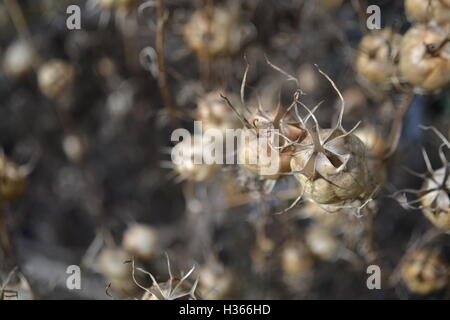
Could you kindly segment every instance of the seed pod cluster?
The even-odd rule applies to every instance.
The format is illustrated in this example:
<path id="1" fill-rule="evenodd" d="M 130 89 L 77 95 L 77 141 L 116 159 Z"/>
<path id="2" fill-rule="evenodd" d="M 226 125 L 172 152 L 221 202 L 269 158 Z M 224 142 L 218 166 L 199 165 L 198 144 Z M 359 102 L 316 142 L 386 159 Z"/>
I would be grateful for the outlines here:
<path id="1" fill-rule="evenodd" d="M 356 61 L 356 69 L 358 74 L 363 78 L 376 85 L 387 87 L 391 83 L 392 79 L 396 74 L 397 63 L 401 36 L 390 28 L 384 28 L 386 29 L 372 31 L 363 38 L 358 49 L 358 55 Z"/>
<path id="2" fill-rule="evenodd" d="M 240 22 L 238 8 L 218 7 L 200 9 L 194 12 L 187 24 L 184 27 L 184 36 L 190 48 L 200 56 L 208 57 L 212 58 L 230 56 L 238 52 L 249 39 L 253 30 L 251 25 Z"/>

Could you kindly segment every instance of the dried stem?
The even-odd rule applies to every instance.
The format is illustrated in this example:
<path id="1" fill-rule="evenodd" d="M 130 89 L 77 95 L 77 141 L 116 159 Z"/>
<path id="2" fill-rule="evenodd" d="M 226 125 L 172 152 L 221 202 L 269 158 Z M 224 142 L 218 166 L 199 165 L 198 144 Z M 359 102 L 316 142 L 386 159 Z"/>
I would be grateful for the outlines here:
<path id="1" fill-rule="evenodd" d="M 158 76 L 158 82 L 164 105 L 166 111 L 170 119 L 171 125 L 177 128 L 178 120 L 174 114 L 173 109 L 174 111 L 172 100 L 168 83 L 167 78 L 165 59 L 164 53 L 165 49 L 165 29 L 168 16 L 165 9 L 164 5 L 163 0 L 156 0 L 157 18 L 157 28 L 156 49 L 159 75 Z"/>
<path id="2" fill-rule="evenodd" d="M 410 91 L 403 96 L 403 100 L 396 112 L 393 123 L 389 141 L 391 141 L 391 145 L 390 145 L 384 158 L 385 161 L 392 156 L 395 152 L 398 146 L 400 139 L 403 126 L 404 119 L 407 112 L 408 111 L 414 97 L 414 92 Z"/>

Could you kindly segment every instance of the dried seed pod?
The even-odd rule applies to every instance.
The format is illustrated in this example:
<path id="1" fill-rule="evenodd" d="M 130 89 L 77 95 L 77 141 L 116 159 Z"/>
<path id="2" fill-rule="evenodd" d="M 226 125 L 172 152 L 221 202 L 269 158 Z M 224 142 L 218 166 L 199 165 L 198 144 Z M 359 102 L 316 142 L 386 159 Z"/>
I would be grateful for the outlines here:
<path id="1" fill-rule="evenodd" d="M 51 99 L 56 99 L 62 97 L 70 89 L 74 82 L 75 72 L 73 66 L 66 62 L 62 60 L 56 59 L 52 59 L 43 64 L 39 69 L 37 74 L 39 87 L 42 93 Z"/>
<path id="2" fill-rule="evenodd" d="M 136 224 L 129 227 L 124 234 L 122 244 L 123 248 L 133 255 L 139 259 L 146 260 L 151 259 L 158 253 L 159 249 L 159 237 L 156 229 L 153 228 L 153 227 L 141 224 Z"/>
<path id="3" fill-rule="evenodd" d="M 386 29 L 372 31 L 363 38 L 359 46 L 357 59 L 356 60 L 356 69 L 358 74 L 372 83 L 376 85 L 388 85 L 395 75 L 397 64 L 396 62 L 401 40 L 401 36 L 389 28 L 384 28 Z"/>
<path id="4" fill-rule="evenodd" d="M 188 279 L 194 271 L 196 267 L 192 267 L 185 275 L 180 278 L 175 278 L 173 275 L 171 270 L 169 258 L 167 257 L 168 268 L 169 274 L 169 280 L 162 283 L 158 283 L 152 274 L 142 269 L 137 269 L 140 271 L 148 275 L 151 279 L 153 284 L 150 288 L 143 287 L 135 281 L 138 286 L 142 289 L 146 291 L 140 300 L 196 300 L 201 299 L 197 289 L 198 280 L 193 283 Z"/>
<path id="5" fill-rule="evenodd" d="M 206 135 L 200 136 L 194 135 L 192 139 L 184 140 L 175 145 L 172 155 L 173 155 L 172 160 L 175 170 L 179 175 L 181 181 L 186 179 L 197 182 L 201 182 L 209 179 L 217 172 L 220 167 L 218 164 L 208 164 L 204 162 L 205 145 L 208 145 L 209 141 Z"/>
<path id="6" fill-rule="evenodd" d="M 309 250 L 305 246 L 300 243 L 292 243 L 285 246 L 282 251 L 281 256 L 281 262 L 284 273 L 288 276 L 301 276 L 306 274 L 311 271 L 314 266 L 314 259 Z"/>
<path id="7" fill-rule="evenodd" d="M 365 146 L 361 140 L 352 133 L 347 133 L 339 129 L 318 129 L 314 138 L 311 134 L 307 136 L 303 143 L 296 147 L 291 163 L 291 167 L 300 183 L 303 188 L 303 192 L 305 197 L 320 204 L 332 204 L 354 199 L 361 195 L 366 191 L 368 182 L 368 172 Z"/>
<path id="8" fill-rule="evenodd" d="M 407 254 L 401 266 L 400 271 L 403 281 L 411 292 L 421 295 L 427 295 L 439 291 L 448 285 L 449 267 L 445 262 L 437 249 L 424 249 L 426 248 L 411 251 Z"/>
<path id="9" fill-rule="evenodd" d="M 450 21 L 450 0 L 405 0 L 405 10 L 408 17 L 415 21 L 422 23 L 432 22 L 441 23 L 445 23 Z"/>
<path id="10" fill-rule="evenodd" d="M 306 242 L 312 253 L 318 257 L 322 260 L 329 261 L 334 259 L 337 255 L 339 247 L 339 241 L 330 229 L 323 227 L 319 225 L 315 225 L 308 229 L 306 236 Z"/>
<path id="11" fill-rule="evenodd" d="M 425 216 L 437 227 L 446 231 L 450 231 L 450 174 L 447 167 L 443 167 L 433 172 L 424 182 L 421 192 L 425 194 L 421 197 L 422 210 Z"/>
<path id="12" fill-rule="evenodd" d="M 202 294 L 202 297 L 207 300 L 220 300 L 232 298 L 237 291 L 238 283 L 232 272 L 228 269 L 221 263 L 214 258 L 209 260 L 199 271 L 199 290 Z"/>
<path id="13" fill-rule="evenodd" d="M 219 90 L 215 90 L 204 95 L 197 103 L 197 112 L 198 120 L 202 121 L 204 130 L 213 129 L 218 129 L 225 133 L 226 129 L 239 129 L 242 125 L 239 119 L 230 109 L 225 100 L 221 96 L 223 91 Z M 227 97 L 234 106 L 238 105 L 238 97 L 232 94 L 226 94 Z"/>
<path id="14" fill-rule="evenodd" d="M 400 53 L 399 71 L 402 78 L 413 85 L 422 90 L 432 91 L 444 89 L 450 85 L 450 46 L 448 34 L 450 29 L 450 23 L 443 28 L 423 25 L 418 25 L 410 28 L 403 38 Z"/>
<path id="15" fill-rule="evenodd" d="M 0 201 L 11 201 L 16 199 L 22 196 L 25 192 L 27 188 L 27 178 L 30 173 L 30 168 L 25 165 L 19 165 L 9 160 L 4 156 L 0 155 Z"/>
<path id="16" fill-rule="evenodd" d="M 3 68 L 6 75 L 13 78 L 20 78 L 25 76 L 31 73 L 33 69 L 35 63 L 37 59 L 35 50 L 28 41 L 22 40 L 17 40 L 9 46 L 4 55 L 3 62 Z"/>
<path id="17" fill-rule="evenodd" d="M 230 56 L 238 52 L 248 40 L 253 32 L 253 28 L 249 25 L 241 24 L 238 12 L 235 8 L 215 7 L 213 8 L 207 8 L 198 10 L 193 14 L 188 22 L 184 27 L 184 36 L 190 48 L 196 52 L 199 56 L 218 57 Z"/>
<path id="18" fill-rule="evenodd" d="M 248 121 L 251 127 L 243 129 L 242 133 L 239 138 L 238 158 L 239 164 L 251 172 L 267 179 L 277 179 L 281 177 L 283 173 L 287 173 L 291 171 L 290 163 L 294 149 L 293 143 L 302 141 L 307 133 L 298 122 L 294 122 L 290 117 L 284 115 L 282 108 L 278 107 L 273 113 L 267 113 L 261 110 L 251 116 Z"/>

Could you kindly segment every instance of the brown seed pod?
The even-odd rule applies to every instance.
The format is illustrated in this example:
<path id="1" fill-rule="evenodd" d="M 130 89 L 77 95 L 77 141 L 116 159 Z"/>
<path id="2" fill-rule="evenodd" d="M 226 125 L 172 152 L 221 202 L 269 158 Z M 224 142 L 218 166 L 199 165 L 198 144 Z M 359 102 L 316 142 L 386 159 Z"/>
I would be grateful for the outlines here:
<path id="1" fill-rule="evenodd" d="M 293 143 L 302 141 L 307 133 L 299 123 L 292 120 L 289 116 L 285 115 L 285 111 L 279 106 L 274 112 L 266 113 L 261 108 L 248 119 L 249 127 L 244 128 L 239 140 L 238 156 L 238 160 L 241 165 L 249 171 L 266 179 L 277 179 L 281 177 L 283 173 L 287 173 L 291 171 L 290 163 L 294 149 Z"/>
<path id="2" fill-rule="evenodd" d="M 450 231 L 450 178 L 449 167 L 444 167 L 432 172 L 434 173 L 425 180 L 421 192 L 425 194 L 421 199 L 421 203 L 423 208 L 422 210 L 425 216 L 437 227 L 446 231 Z"/>
<path id="3" fill-rule="evenodd" d="M 56 59 L 52 59 L 43 64 L 39 69 L 37 74 L 38 80 L 38 84 L 41 91 L 44 95 L 51 99 L 56 99 L 62 97 L 70 89 L 73 84 L 75 76 L 75 72 L 73 66 L 66 62 L 62 60 Z"/>
<path id="4" fill-rule="evenodd" d="M 217 164 L 206 164 L 204 160 L 204 146 L 209 143 L 206 134 L 200 137 L 195 135 L 191 139 L 180 141 L 175 147 L 174 153 L 178 155 L 172 161 L 174 165 L 174 169 L 179 175 L 179 181 L 188 180 L 196 182 L 200 182 L 205 181 L 212 177 L 216 173 L 221 166 Z M 195 159 L 201 159 L 200 163 L 196 163 Z M 196 141 L 200 141 L 200 143 L 196 143 Z"/>
<path id="5" fill-rule="evenodd" d="M 197 119 L 202 122 L 204 130 L 213 129 L 218 129 L 225 133 L 226 129 L 239 129 L 242 125 L 238 117 L 232 112 L 226 101 L 221 97 L 223 90 L 215 90 L 204 95 L 197 103 Z M 233 105 L 238 105 L 239 103 L 238 97 L 232 94 L 226 94 L 227 97 Z"/>
<path id="6" fill-rule="evenodd" d="M 3 62 L 3 69 L 6 75 L 13 78 L 21 78 L 31 73 L 37 58 L 34 48 L 30 45 L 28 41 L 22 40 L 17 40 L 8 47 L 4 55 Z"/>
<path id="7" fill-rule="evenodd" d="M 237 8 L 215 7 L 210 10 L 207 8 L 198 10 L 193 14 L 188 22 L 184 27 L 184 36 L 190 48 L 196 52 L 199 56 L 216 57 L 221 57 L 233 55 L 239 51 L 248 40 L 253 32 L 253 28 L 249 25 L 241 24 Z"/>
<path id="8" fill-rule="evenodd" d="M 413 85 L 422 90 L 433 91 L 444 89 L 450 85 L 450 45 L 448 36 L 450 29 L 450 23 L 443 27 L 434 27 L 421 24 L 410 28 L 403 38 L 400 53 L 399 71 L 402 78 Z"/>
<path id="9" fill-rule="evenodd" d="M 215 258 L 209 260 L 199 271 L 199 290 L 202 294 L 202 297 L 207 300 L 217 300 L 230 299 L 237 292 L 238 282 L 233 273 Z"/>
<path id="10" fill-rule="evenodd" d="M 153 258 L 159 251 L 159 238 L 157 230 L 150 226 L 141 224 L 134 224 L 128 228 L 125 232 L 123 236 L 122 244 L 123 248 L 131 254 L 139 259 L 144 260 L 148 260 Z"/>
<path id="11" fill-rule="evenodd" d="M 440 290 L 447 286 L 449 274 L 449 267 L 445 262 L 440 255 L 439 250 L 433 249 L 424 249 L 426 248 L 411 251 L 406 255 L 401 265 L 400 273 L 404 282 L 410 291 L 416 294 L 423 295 L 427 295 Z"/>
<path id="12" fill-rule="evenodd" d="M 408 17 L 413 20 L 420 23 L 435 22 L 439 24 L 441 23 L 445 23 L 450 21 L 450 0 L 405 0 L 405 10 Z"/>
<path id="13" fill-rule="evenodd" d="M 19 165 L 9 160 L 4 156 L 0 155 L 0 201 L 12 201 L 22 196 L 25 192 L 27 188 L 27 178 L 30 173 L 30 168 L 25 165 Z"/>
<path id="14" fill-rule="evenodd" d="M 385 29 L 372 31 L 363 38 L 359 46 L 356 62 L 356 67 L 357 73 L 365 79 L 374 84 L 384 86 L 389 85 L 395 75 L 397 65 L 396 61 L 402 36 L 387 27 Z"/>

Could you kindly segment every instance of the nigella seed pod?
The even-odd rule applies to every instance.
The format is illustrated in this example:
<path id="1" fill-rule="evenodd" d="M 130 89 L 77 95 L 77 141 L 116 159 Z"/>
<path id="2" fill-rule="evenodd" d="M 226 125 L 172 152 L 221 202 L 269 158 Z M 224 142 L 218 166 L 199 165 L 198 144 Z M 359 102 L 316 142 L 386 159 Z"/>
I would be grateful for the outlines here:
<path id="1" fill-rule="evenodd" d="M 213 129 L 218 129 L 225 133 L 226 129 L 239 129 L 242 125 L 239 119 L 230 109 L 225 100 L 221 96 L 223 91 L 219 90 L 216 90 L 204 95 L 197 103 L 197 114 L 198 120 L 202 121 L 204 130 Z M 227 97 L 233 105 L 238 105 L 238 97 L 232 94 L 226 94 Z"/>
<path id="2" fill-rule="evenodd" d="M 358 74 L 365 79 L 374 84 L 384 86 L 389 85 L 392 79 L 395 75 L 397 65 L 396 61 L 401 40 L 401 36 L 388 27 L 382 30 L 375 30 L 364 36 L 359 46 L 357 59 L 356 60 L 356 69 Z"/>
<path id="3" fill-rule="evenodd" d="M 405 10 L 408 17 L 417 22 L 423 23 L 432 22 L 441 23 L 445 23 L 450 21 L 450 0 L 405 0 Z"/>
<path id="4" fill-rule="evenodd" d="M 403 281 L 411 292 L 420 295 L 427 295 L 438 291 L 446 287 L 448 283 L 449 271 L 449 267 L 442 257 L 438 249 L 426 248 L 410 251 L 405 257 L 401 265 L 400 271 Z"/>
<path id="5" fill-rule="evenodd" d="M 437 26 L 418 25 L 410 28 L 403 38 L 400 53 L 399 72 L 402 79 L 410 83 L 419 89 L 427 91 L 434 91 L 444 89 L 450 85 L 450 45 L 448 35 L 450 28 L 450 23 L 441 28 Z"/>
<path id="6" fill-rule="evenodd" d="M 51 99 L 56 99 L 62 97 L 70 89 L 74 82 L 75 74 L 74 67 L 68 63 L 62 60 L 58 59 L 53 59 L 43 64 L 39 69 L 37 75 L 39 88 L 44 95 Z"/>
<path id="7" fill-rule="evenodd" d="M 153 258 L 159 251 L 159 237 L 156 229 L 153 228 L 153 227 L 141 224 L 136 224 L 129 227 L 125 232 L 123 237 L 122 244 L 123 248 L 131 254 L 139 259 L 144 260 L 148 260 Z"/>
<path id="8" fill-rule="evenodd" d="M 295 176 L 303 187 L 304 196 L 320 204 L 332 204 L 354 199 L 361 195 L 366 189 L 368 180 L 366 152 L 365 147 L 361 140 L 351 133 L 349 134 L 341 130 L 329 129 L 319 129 L 315 136 L 318 138 L 315 142 L 310 135 L 305 139 L 301 146 L 297 146 L 296 150 L 291 161 L 291 165 L 292 171 L 297 172 Z"/>
<path id="9" fill-rule="evenodd" d="M 424 182 L 422 188 L 424 195 L 421 199 L 422 209 L 425 216 L 437 227 L 446 231 L 450 231 L 450 173 L 447 167 L 443 167 L 433 172 Z"/>
<path id="10" fill-rule="evenodd" d="M 207 8 L 198 10 L 193 14 L 188 22 L 184 27 L 184 36 L 190 48 L 200 56 L 215 57 L 221 57 L 233 55 L 239 51 L 252 35 L 253 29 L 251 25 L 240 23 L 239 14 L 237 8 L 215 7 L 213 8 Z"/>

